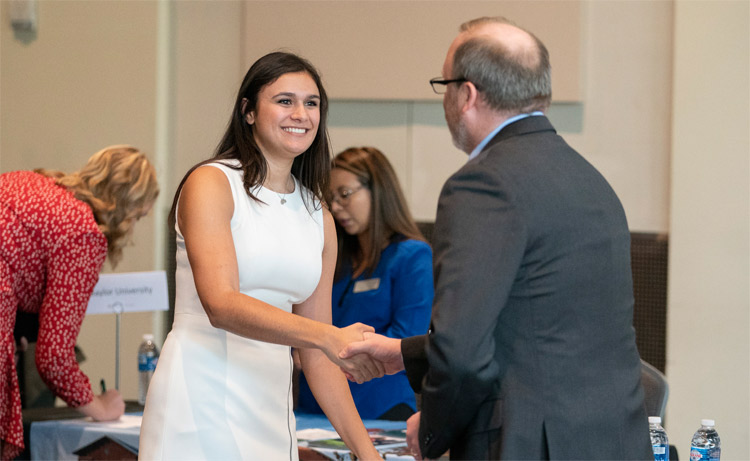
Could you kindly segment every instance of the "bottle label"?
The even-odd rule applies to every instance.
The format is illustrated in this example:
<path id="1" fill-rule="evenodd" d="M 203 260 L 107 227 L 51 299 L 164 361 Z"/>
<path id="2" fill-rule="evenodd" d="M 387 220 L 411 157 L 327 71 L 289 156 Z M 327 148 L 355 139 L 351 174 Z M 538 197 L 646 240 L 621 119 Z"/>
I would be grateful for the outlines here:
<path id="1" fill-rule="evenodd" d="M 668 450 L 666 445 L 662 444 L 657 444 L 652 446 L 655 461 L 668 461 Z"/>
<path id="2" fill-rule="evenodd" d="M 711 448 L 691 447 L 690 458 L 691 461 L 719 461 L 720 457 L 720 448 Z"/>
<path id="3" fill-rule="evenodd" d="M 158 357 L 149 357 L 141 354 L 138 358 L 138 371 L 143 372 L 154 371 L 156 367 L 158 361 Z"/>

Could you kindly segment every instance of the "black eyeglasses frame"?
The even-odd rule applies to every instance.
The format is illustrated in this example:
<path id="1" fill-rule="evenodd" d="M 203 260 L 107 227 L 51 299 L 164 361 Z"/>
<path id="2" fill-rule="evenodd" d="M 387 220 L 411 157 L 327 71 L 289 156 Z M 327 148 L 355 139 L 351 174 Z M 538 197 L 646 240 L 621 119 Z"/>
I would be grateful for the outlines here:
<path id="1" fill-rule="evenodd" d="M 447 85 L 451 83 L 462 83 L 470 81 L 466 78 L 448 79 L 442 79 L 441 77 L 437 77 L 429 80 L 429 82 L 433 90 L 437 94 L 444 94 L 446 90 Z M 444 87 L 436 87 L 436 85 L 441 85 Z"/>

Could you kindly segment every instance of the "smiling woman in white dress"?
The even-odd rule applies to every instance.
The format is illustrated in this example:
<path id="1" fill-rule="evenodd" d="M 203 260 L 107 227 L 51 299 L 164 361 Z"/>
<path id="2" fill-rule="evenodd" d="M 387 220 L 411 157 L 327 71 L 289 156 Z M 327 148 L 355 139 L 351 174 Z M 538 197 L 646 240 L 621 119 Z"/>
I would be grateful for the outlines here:
<path id="1" fill-rule="evenodd" d="M 316 69 L 297 55 L 276 52 L 262 57 L 251 66 L 242 83 L 228 128 L 213 158 L 200 163 L 188 172 L 177 190 L 171 216 L 176 217 L 177 253 L 175 320 L 149 388 L 141 430 L 139 453 L 140 459 L 298 459 L 291 394 L 293 366 L 289 347 L 299 348 L 303 369 L 317 400 L 344 441 L 360 459 L 379 459 L 355 408 L 344 376 L 338 367 L 361 377 L 384 374 L 377 364 L 359 357 L 357 364 L 338 359 L 339 350 L 372 329 L 360 323 L 341 329 L 331 326 L 331 289 L 337 249 L 334 221 L 321 196 L 327 185 L 330 157 L 326 128 L 327 98 Z"/>

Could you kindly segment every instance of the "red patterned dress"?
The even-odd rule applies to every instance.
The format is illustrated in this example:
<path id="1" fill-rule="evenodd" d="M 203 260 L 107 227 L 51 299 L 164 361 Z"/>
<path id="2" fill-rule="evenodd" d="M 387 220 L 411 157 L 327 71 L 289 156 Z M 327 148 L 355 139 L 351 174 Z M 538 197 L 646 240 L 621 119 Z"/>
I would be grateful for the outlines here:
<path id="1" fill-rule="evenodd" d="M 70 406 L 76 407 L 90 403 L 94 396 L 89 381 L 76 363 L 74 348 L 89 300 L 107 253 L 107 240 L 98 228 L 90 207 L 77 199 L 63 187 L 56 185 L 52 179 L 27 170 L 0 174 L 0 439 L 5 441 L 0 458 L 7 459 L 16 456 L 24 446 L 20 396 L 14 354 L 15 348 L 13 332 L 17 311 L 39 314 L 39 328 L 35 359 L 39 373 L 49 388 Z"/>

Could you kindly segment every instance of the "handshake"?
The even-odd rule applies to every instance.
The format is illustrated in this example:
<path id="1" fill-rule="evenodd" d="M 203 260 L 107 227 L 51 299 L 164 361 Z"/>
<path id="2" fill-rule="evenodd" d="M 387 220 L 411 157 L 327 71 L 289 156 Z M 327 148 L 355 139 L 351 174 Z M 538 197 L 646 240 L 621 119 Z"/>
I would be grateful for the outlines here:
<path id="1" fill-rule="evenodd" d="M 394 374 L 404 369 L 404 364 L 401 352 L 401 340 L 374 333 L 372 328 L 358 323 L 342 329 L 341 331 L 349 330 L 349 334 L 357 332 L 354 336 L 360 338 L 346 343 L 339 351 L 334 361 L 341 369 L 348 379 L 361 384 L 375 378 L 381 377 L 387 374 Z"/>
<path id="2" fill-rule="evenodd" d="M 401 350 L 401 339 L 393 338 L 374 333 L 373 327 L 358 323 L 338 330 L 341 334 L 348 335 L 348 339 L 340 349 L 336 357 L 329 356 L 341 369 L 348 379 L 360 384 L 377 377 L 381 377 L 386 374 L 394 374 L 404 369 L 404 362 Z M 408 447 L 416 460 L 422 460 L 421 449 L 418 436 L 421 417 L 421 412 L 417 412 L 407 420 L 406 440 Z"/>

